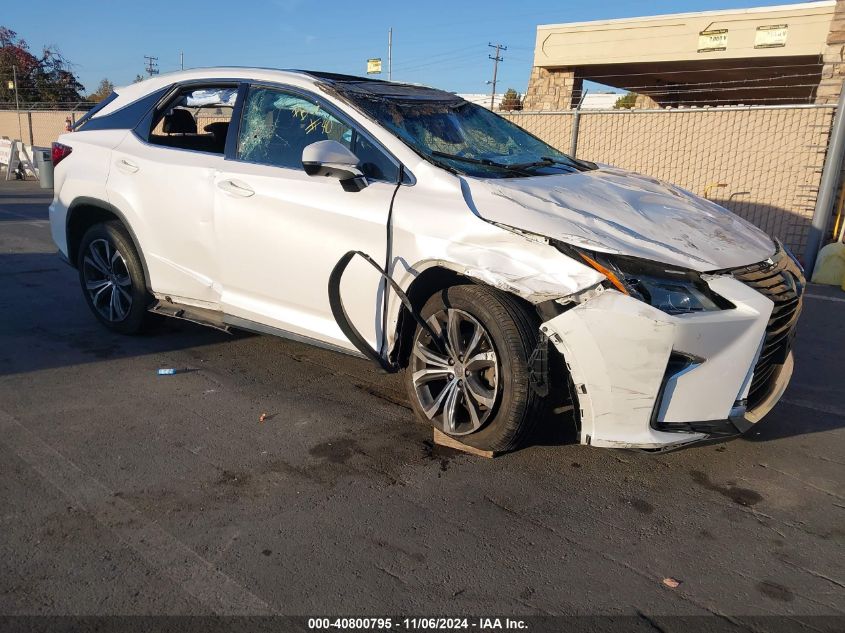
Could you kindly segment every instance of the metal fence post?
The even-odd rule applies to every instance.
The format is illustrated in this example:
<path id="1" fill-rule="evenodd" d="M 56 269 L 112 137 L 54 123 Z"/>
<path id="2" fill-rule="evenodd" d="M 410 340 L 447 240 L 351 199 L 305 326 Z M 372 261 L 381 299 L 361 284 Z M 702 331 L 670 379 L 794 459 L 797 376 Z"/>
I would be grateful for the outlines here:
<path id="1" fill-rule="evenodd" d="M 572 126 L 572 130 L 570 148 L 569 154 L 572 158 L 576 157 L 578 141 L 581 111 L 579 106 L 574 111 Z"/>
<path id="2" fill-rule="evenodd" d="M 572 125 L 572 131 L 569 155 L 574 158 L 576 157 L 579 133 L 581 109 L 587 94 L 589 90 L 584 90 L 580 95 L 578 102 L 575 106 Z"/>
<path id="3" fill-rule="evenodd" d="M 28 111 L 27 114 L 29 133 L 30 146 L 34 146 L 33 124 L 32 113 L 31 111 Z"/>
<path id="4" fill-rule="evenodd" d="M 828 226 L 834 203 L 835 196 L 842 171 L 845 154 L 845 80 L 843 82 L 830 135 L 830 138 L 812 221 L 808 236 L 804 259 L 806 263 L 805 271 L 807 279 L 811 279 L 823 238 Z"/>

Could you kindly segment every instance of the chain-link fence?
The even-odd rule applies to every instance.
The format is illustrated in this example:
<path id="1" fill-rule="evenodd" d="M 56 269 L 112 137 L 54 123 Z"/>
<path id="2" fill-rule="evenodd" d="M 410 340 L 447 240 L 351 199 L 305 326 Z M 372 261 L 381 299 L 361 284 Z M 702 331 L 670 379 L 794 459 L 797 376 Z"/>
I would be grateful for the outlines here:
<path id="1" fill-rule="evenodd" d="M 797 253 L 803 253 L 814 208 L 835 106 L 800 105 L 796 106 L 761 106 L 694 109 L 583 111 L 578 116 L 577 157 L 606 163 L 669 181 L 723 205 L 780 239 Z M 47 147 L 89 108 L 91 104 L 79 104 L 72 110 L 29 109 L 20 111 L 0 109 L 0 136 L 23 139 L 25 143 Z M 570 151 L 575 114 L 572 110 L 559 112 L 506 112 L 506 117 L 564 152 Z M 211 116 L 203 125 L 216 120 Z"/>
<path id="2" fill-rule="evenodd" d="M 96 104 L 88 102 L 81 102 L 73 104 L 61 103 L 32 103 L 22 104 L 20 109 L 15 109 L 15 104 L 0 102 L 0 136 L 21 140 L 26 144 L 42 147 L 47 147 L 88 111 Z"/>
<path id="3" fill-rule="evenodd" d="M 702 109 L 626 110 L 579 113 L 576 157 L 617 166 L 671 182 L 723 205 L 781 240 L 797 253 L 803 253 L 816 199 L 835 106 L 763 106 Z M 554 113 L 536 112 L 508 113 L 507 118 L 563 151 L 570 152 L 575 111 Z"/>

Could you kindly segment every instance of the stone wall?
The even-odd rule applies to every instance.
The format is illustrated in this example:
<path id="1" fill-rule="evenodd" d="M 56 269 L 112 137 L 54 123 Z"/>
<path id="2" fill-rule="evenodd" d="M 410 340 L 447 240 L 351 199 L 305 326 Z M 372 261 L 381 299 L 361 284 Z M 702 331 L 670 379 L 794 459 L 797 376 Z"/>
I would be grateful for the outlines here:
<path id="1" fill-rule="evenodd" d="M 555 111 L 571 109 L 574 101 L 580 98 L 583 81 L 573 70 L 564 68 L 548 69 L 540 67 L 533 67 L 523 105 L 524 110 L 539 111 Z"/>
<path id="2" fill-rule="evenodd" d="M 817 93 L 816 102 L 824 104 L 836 103 L 839 97 L 843 82 L 845 78 L 845 0 L 837 0 L 834 14 L 827 39 L 822 76 Z"/>

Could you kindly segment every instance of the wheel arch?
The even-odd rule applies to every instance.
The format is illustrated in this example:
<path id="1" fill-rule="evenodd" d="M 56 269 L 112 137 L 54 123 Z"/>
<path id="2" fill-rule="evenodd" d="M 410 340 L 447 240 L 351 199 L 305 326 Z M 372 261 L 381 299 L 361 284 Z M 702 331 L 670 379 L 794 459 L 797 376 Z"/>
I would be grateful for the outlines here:
<path id="1" fill-rule="evenodd" d="M 112 204 L 99 199 L 87 197 L 78 197 L 70 206 L 67 214 L 66 225 L 68 256 L 69 261 L 73 267 L 77 266 L 78 251 L 82 238 L 87 230 L 93 225 L 110 221 L 119 221 L 125 228 L 129 234 L 136 252 L 141 262 L 148 289 L 150 284 L 150 277 L 145 256 L 135 232 L 123 212 Z"/>
<path id="2" fill-rule="evenodd" d="M 421 271 L 408 286 L 405 292 L 418 314 L 430 297 L 437 293 L 457 285 L 472 285 L 481 286 L 506 296 L 536 318 L 537 326 L 566 310 L 564 306 L 552 300 L 535 303 L 513 291 L 502 288 L 464 273 L 460 266 L 439 260 Z M 562 352 L 553 345 L 548 345 L 546 377 L 553 391 L 550 397 L 549 406 L 546 416 L 565 416 L 565 422 L 559 418 L 560 423 L 565 423 L 566 436 L 563 440 L 570 443 L 580 430 L 581 420 L 578 395 L 574 389 L 567 360 Z M 408 364 L 417 323 L 403 304 L 398 317 L 391 357 L 398 365 L 405 368 Z M 555 421 L 548 417 L 544 422 L 549 423 Z M 574 432 L 573 437 L 569 437 L 570 428 Z"/>
<path id="3" fill-rule="evenodd" d="M 506 294 L 529 310 L 536 310 L 535 306 L 514 292 L 508 292 L 464 273 L 459 266 L 446 262 L 439 261 L 425 268 L 418 274 L 414 278 L 405 291 L 415 311 L 419 314 L 427 300 L 435 294 L 448 288 L 460 285 L 474 285 L 483 286 L 495 291 Z M 401 304 L 394 333 L 394 344 L 392 349 L 391 356 L 400 366 L 405 367 L 408 361 L 411 349 L 412 340 L 416 327 L 416 322 L 405 305 Z"/>

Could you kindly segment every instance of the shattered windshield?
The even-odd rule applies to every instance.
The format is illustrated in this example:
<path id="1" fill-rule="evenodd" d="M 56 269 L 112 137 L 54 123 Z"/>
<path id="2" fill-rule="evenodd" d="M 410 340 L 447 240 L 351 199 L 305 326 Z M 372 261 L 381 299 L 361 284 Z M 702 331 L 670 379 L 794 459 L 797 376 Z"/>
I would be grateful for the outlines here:
<path id="1" fill-rule="evenodd" d="M 395 95 L 366 93 L 362 90 L 340 90 L 346 98 L 430 161 L 465 175 L 489 178 L 500 178 L 558 174 L 596 168 L 593 164 L 572 159 L 514 124 L 482 107 L 468 102 L 448 93 L 419 88 L 421 98 L 407 98 L 415 95 L 412 87 L 405 87 L 409 94 Z M 424 98 L 430 94 L 445 95 L 446 99 Z"/>

